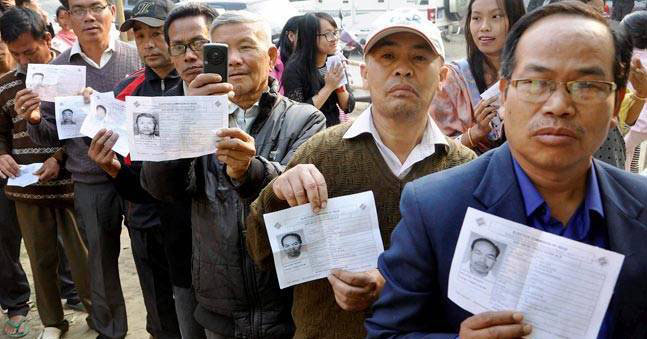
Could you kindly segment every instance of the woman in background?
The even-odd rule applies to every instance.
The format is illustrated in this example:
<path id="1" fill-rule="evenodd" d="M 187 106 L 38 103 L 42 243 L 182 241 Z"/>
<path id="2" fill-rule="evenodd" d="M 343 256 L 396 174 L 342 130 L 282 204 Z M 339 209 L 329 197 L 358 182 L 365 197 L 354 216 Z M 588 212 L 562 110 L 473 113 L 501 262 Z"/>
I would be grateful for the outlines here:
<path id="1" fill-rule="evenodd" d="M 345 65 L 341 62 L 332 64 L 328 70 L 326 62 L 329 56 L 333 56 L 337 51 L 337 43 L 339 39 L 339 30 L 333 18 L 328 13 L 308 13 L 299 21 L 298 30 L 297 46 L 296 50 L 288 62 L 284 71 L 282 81 L 287 97 L 296 101 L 311 104 L 320 110 L 326 117 L 326 123 L 329 127 L 340 123 L 340 109 L 347 113 L 353 112 L 355 100 L 347 85 L 342 85 L 345 78 Z"/>
<path id="2" fill-rule="evenodd" d="M 271 70 L 270 75 L 271 76 L 278 81 L 281 82 L 283 72 L 286 64 L 292 55 L 296 47 L 297 41 L 298 24 L 299 20 L 302 16 L 295 16 L 289 19 L 284 26 L 281 33 L 277 44 L 278 54 L 274 68 Z M 284 89 L 282 83 L 280 83 L 279 93 L 284 94 Z"/>
<path id="3" fill-rule="evenodd" d="M 441 72 L 446 76 L 430 107 L 430 114 L 441 129 L 447 136 L 458 137 L 463 144 L 480 153 L 497 146 L 503 142 L 501 118 L 498 114 L 497 94 L 486 100 L 481 100 L 481 94 L 499 81 L 500 59 L 506 37 L 511 27 L 525 14 L 523 0 L 470 0 L 465 25 L 465 32 L 467 44 L 467 58 L 446 64 Z"/>

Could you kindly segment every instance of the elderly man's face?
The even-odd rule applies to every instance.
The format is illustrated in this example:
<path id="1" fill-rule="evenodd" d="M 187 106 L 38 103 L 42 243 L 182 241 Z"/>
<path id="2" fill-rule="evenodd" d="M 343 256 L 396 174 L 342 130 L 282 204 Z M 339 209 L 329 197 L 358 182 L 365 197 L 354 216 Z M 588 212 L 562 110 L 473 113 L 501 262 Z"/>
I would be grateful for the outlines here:
<path id="1" fill-rule="evenodd" d="M 178 19 L 172 22 L 168 29 L 170 47 L 180 44 L 188 44 L 197 41 L 209 41 L 209 35 L 208 33 L 209 29 L 206 21 L 203 16 L 194 16 L 192 17 L 186 17 Z M 203 55 L 202 50 L 194 51 L 187 46 L 185 54 L 170 57 L 174 65 L 182 80 L 189 84 L 200 74 L 203 72 Z"/>
<path id="2" fill-rule="evenodd" d="M 276 47 L 272 46 L 270 41 L 271 37 L 267 37 L 261 24 L 227 24 L 219 27 L 212 31 L 212 42 L 220 43 L 224 43 L 229 46 L 228 53 L 228 82 L 234 86 L 234 91 L 237 98 L 245 95 L 259 93 L 263 91 L 267 85 L 269 71 L 274 64 L 277 55 Z"/>
<path id="3" fill-rule="evenodd" d="M 602 97 L 601 102 L 574 102 L 564 83 L 558 83 L 555 91 L 544 100 L 537 102 L 529 101 L 520 89 L 510 85 L 508 81 L 502 80 L 500 86 L 505 109 L 505 132 L 512 152 L 518 161 L 529 164 L 535 168 L 555 170 L 571 168 L 577 165 L 588 166 L 593 153 L 598 149 L 607 136 L 616 107 L 622 99 L 622 95 L 612 93 L 607 97 Z M 538 79 L 565 82 L 580 80 L 590 80 L 613 81 L 614 44 L 608 29 L 602 24 L 591 19 L 571 16 L 551 16 L 538 22 L 522 35 L 515 54 L 517 62 L 512 74 L 512 80 L 523 79 Z"/>
<path id="4" fill-rule="evenodd" d="M 384 38 L 373 47 L 365 59 L 366 63 L 361 70 L 362 76 L 370 91 L 374 112 L 385 115 L 391 118 L 406 119 L 419 118 L 426 113 L 435 92 L 438 87 L 440 70 L 443 61 L 441 57 L 431 49 L 424 39 L 414 33 L 395 33 Z"/>
<path id="5" fill-rule="evenodd" d="M 471 249 L 470 262 L 470 268 L 471 272 L 475 273 L 481 276 L 487 275 L 493 267 L 496 262 L 497 255 L 495 247 L 491 244 L 487 242 L 483 241 L 479 241 L 474 244 L 472 251 Z"/>

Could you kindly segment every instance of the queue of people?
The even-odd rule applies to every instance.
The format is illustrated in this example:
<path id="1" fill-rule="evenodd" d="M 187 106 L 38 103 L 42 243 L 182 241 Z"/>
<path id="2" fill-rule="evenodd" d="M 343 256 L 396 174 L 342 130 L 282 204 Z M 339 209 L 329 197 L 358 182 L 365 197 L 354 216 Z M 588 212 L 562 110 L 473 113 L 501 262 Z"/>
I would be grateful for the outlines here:
<path id="1" fill-rule="evenodd" d="M 65 0 L 56 19 L 66 31 L 60 40 L 71 45 L 63 52 L 54 49 L 46 18 L 34 7 L 8 8 L 0 18 L 0 66 L 6 72 L 0 79 L 0 178 L 16 177 L 21 165 L 42 161 L 38 183 L 24 188 L 5 186 L 0 189 L 0 304 L 8 313 L 3 332 L 12 338 L 28 335 L 29 285 L 18 260 L 21 234 L 31 263 L 38 311 L 44 328 L 39 338 L 63 338 L 70 325 L 63 315 L 61 299 L 84 307 L 88 327 L 98 333 L 97 338 L 125 338 L 129 328 L 119 272 L 122 224 L 127 227 L 146 311 L 146 331 L 154 338 L 385 338 L 402 337 L 519 338 L 534 331 L 518 310 L 470 314 L 447 298 L 447 282 L 463 216 L 469 206 L 550 233 L 624 254 L 626 259 L 598 338 L 639 338 L 647 334 L 647 300 L 642 292 L 647 256 L 641 242 L 647 235 L 647 179 L 625 171 L 625 157 L 632 158 L 645 135 L 641 129 L 647 92 L 647 72 L 641 61 L 647 20 L 643 12 L 630 15 L 613 26 L 592 5 L 574 1 L 555 2 L 526 13 L 521 0 L 470 0 L 465 27 L 468 58 L 448 63 L 441 31 L 416 17 L 400 17 L 373 29 L 366 41 L 361 75 L 372 104 L 350 122 L 339 118 L 356 109 L 350 86 L 342 84 L 345 64 L 326 65 L 336 55 L 339 32 L 335 19 L 324 13 L 311 13 L 289 20 L 275 47 L 268 22 L 261 16 L 240 10 L 219 14 L 200 2 L 176 5 L 167 0 L 140 0 L 119 30 L 132 32 L 135 46 L 113 39 L 110 33 L 116 6 L 109 0 Z M 92 138 L 58 139 L 53 103 L 44 101 L 24 84 L 28 64 L 85 65 L 87 87 L 81 94 L 88 102 L 93 93 L 112 91 L 119 101 L 129 96 L 228 96 L 228 127 L 218 131 L 215 153 L 195 158 L 159 162 L 133 161 L 112 151 L 120 135 L 104 128 Z M 325 210 L 329 198 L 366 191 L 373 191 L 384 249 L 375 268 L 361 273 L 335 269 L 325 278 L 280 290 L 263 214 L 308 203 L 316 213 Z M 228 44 L 228 79 L 203 71 L 203 46 L 210 42 Z M 495 258 L 501 253 L 495 243 L 478 238 L 470 246 Z M 159 123 L 142 113 L 142 129 L 156 131 Z M 306 245 L 296 232 L 282 241 Z M 485 277 L 492 267 L 470 263 Z M 500 94 L 493 99 L 480 97 L 493 87 Z M 63 279 L 75 292 L 69 296 L 63 290 Z"/>

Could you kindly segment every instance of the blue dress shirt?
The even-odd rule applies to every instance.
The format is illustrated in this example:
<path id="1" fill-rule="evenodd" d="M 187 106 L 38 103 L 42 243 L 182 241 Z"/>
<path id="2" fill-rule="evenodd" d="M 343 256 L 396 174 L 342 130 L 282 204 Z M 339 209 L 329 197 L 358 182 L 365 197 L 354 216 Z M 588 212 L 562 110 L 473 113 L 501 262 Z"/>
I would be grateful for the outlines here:
<path id="1" fill-rule="evenodd" d="M 526 216 L 528 220 L 528 226 L 547 232 L 602 248 L 608 249 L 608 236 L 606 228 L 605 219 L 600 191 L 594 165 L 589 171 L 586 186 L 586 192 L 585 199 L 568 221 L 566 227 L 559 221 L 552 217 L 550 208 L 546 202 L 517 161 L 513 158 L 514 170 L 524 202 Z M 610 312 L 607 311 L 598 335 L 598 339 L 604 339 L 609 338 Z"/>

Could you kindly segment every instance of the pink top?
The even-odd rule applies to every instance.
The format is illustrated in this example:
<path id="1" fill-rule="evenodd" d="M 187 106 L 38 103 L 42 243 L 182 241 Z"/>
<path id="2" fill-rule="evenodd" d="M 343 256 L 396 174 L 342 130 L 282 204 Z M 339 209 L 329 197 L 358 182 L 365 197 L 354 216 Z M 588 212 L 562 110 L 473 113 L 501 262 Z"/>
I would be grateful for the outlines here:
<path id="1" fill-rule="evenodd" d="M 280 85 L 279 89 L 279 93 L 283 95 L 284 93 L 284 88 L 281 79 L 284 69 L 284 65 L 281 59 L 280 54 L 280 49 L 277 54 L 277 57 L 276 62 L 274 68 L 270 70 L 270 74 L 268 74 L 278 81 Z"/>
<path id="2" fill-rule="evenodd" d="M 472 104 L 466 80 L 461 75 L 454 65 L 447 64 L 442 67 L 447 68 L 447 78 L 442 82 L 431 103 L 429 113 L 440 129 L 448 136 L 456 136 L 462 134 L 475 123 Z"/>

